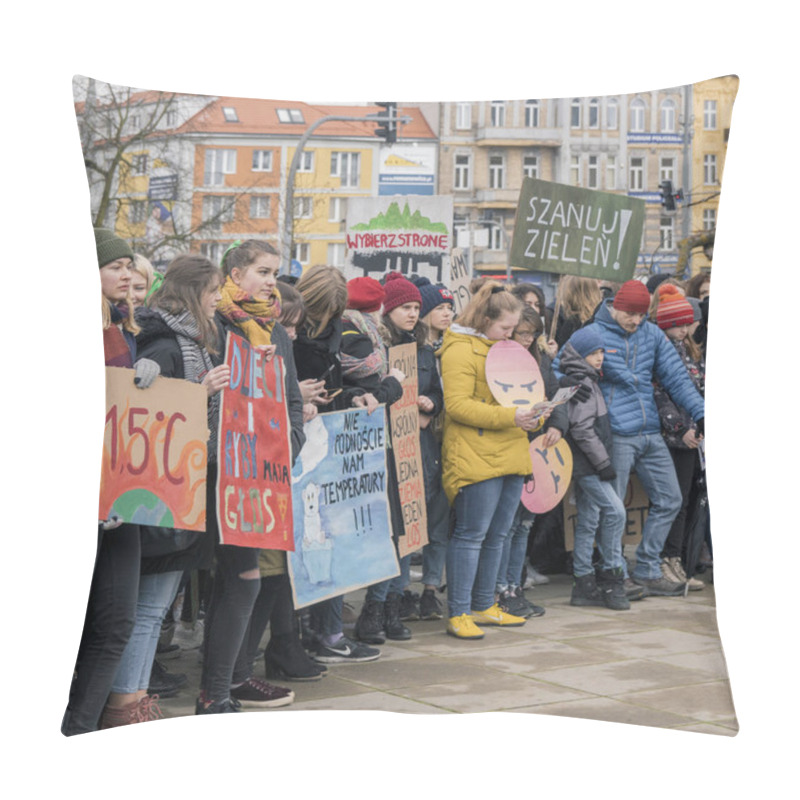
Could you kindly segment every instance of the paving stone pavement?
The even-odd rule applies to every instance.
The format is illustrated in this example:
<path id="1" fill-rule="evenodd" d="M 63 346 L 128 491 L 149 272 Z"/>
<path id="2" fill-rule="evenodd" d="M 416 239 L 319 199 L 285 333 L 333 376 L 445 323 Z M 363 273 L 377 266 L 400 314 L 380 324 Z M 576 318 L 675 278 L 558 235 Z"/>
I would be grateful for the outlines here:
<path id="1" fill-rule="evenodd" d="M 445 634 L 445 621 L 406 622 L 413 635 L 409 642 L 386 642 L 378 662 L 331 666 L 321 681 L 309 683 L 285 683 L 296 693 L 293 705 L 254 713 L 292 713 L 303 710 L 378 710 L 420 714 L 446 714 L 491 711 L 508 711 L 611 721 L 734 736 L 738 730 L 716 618 L 714 591 L 706 572 L 706 589 L 678 598 L 647 597 L 624 611 L 569 606 L 571 579 L 565 575 L 550 576 L 550 583 L 526 591 L 527 598 L 546 608 L 545 616 L 529 619 L 523 628 L 486 628 L 484 640 L 461 641 Z M 170 671 L 187 673 L 190 683 L 180 694 L 159 703 L 166 718 L 193 714 L 200 672 L 197 649 L 165 663 Z M 364 591 L 348 595 L 348 602 L 359 610 Z M 263 661 L 257 664 L 255 676 L 264 678 Z"/>

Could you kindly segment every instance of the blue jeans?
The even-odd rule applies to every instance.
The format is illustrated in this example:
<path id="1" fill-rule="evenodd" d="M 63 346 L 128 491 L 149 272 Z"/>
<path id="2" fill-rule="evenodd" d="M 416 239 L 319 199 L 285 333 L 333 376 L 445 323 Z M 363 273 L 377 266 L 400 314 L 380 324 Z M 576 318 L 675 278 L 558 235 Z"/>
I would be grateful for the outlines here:
<path id="1" fill-rule="evenodd" d="M 175 571 L 157 574 L 148 574 L 140 576 L 134 627 L 123 654 L 112 684 L 111 691 L 120 694 L 131 694 L 148 688 L 151 671 L 161 630 L 161 626 L 166 614 L 176 595 L 183 571 Z"/>
<path id="2" fill-rule="evenodd" d="M 642 540 L 636 552 L 636 565 L 633 578 L 644 579 L 656 579 L 661 577 L 661 553 L 673 522 L 681 508 L 682 498 L 673 462 L 663 438 L 660 433 L 625 436 L 614 434 L 612 464 L 617 474 L 614 487 L 618 497 L 624 498 L 631 470 L 635 470 L 649 498 L 651 505 L 643 530 Z"/>
<path id="3" fill-rule="evenodd" d="M 343 594 L 312 605 L 310 609 L 312 630 L 320 637 L 330 637 L 342 634 L 344 625 L 342 621 L 344 598 Z"/>
<path id="4" fill-rule="evenodd" d="M 403 590 L 410 584 L 410 563 L 411 557 L 410 554 L 402 558 L 398 558 L 400 570 L 400 574 L 388 580 L 369 586 L 366 593 L 365 602 L 377 602 L 382 604 L 390 593 L 398 593 L 402 594 Z"/>
<path id="5" fill-rule="evenodd" d="M 527 550 L 528 539 L 535 516 L 523 503 L 519 502 L 511 525 L 511 529 L 504 543 L 498 574 L 496 590 L 499 593 L 520 585 L 522 572 Z"/>
<path id="6" fill-rule="evenodd" d="M 490 479 L 462 487 L 456 496 L 454 503 L 456 521 L 453 535 L 448 544 L 446 563 L 449 617 L 469 614 L 471 610 L 482 611 L 493 605 L 496 585 L 503 545 L 519 502 L 524 478 L 518 474 Z"/>
<path id="7" fill-rule="evenodd" d="M 422 585 L 427 586 L 433 586 L 437 587 L 441 586 L 448 542 L 450 508 L 444 491 L 440 488 L 431 498 L 426 506 L 428 529 L 428 544 L 424 546 L 422 553 L 423 557 L 423 564 Z"/>
<path id="8" fill-rule="evenodd" d="M 623 566 L 622 547 L 622 538 L 625 529 L 626 515 L 624 504 L 611 482 L 601 481 L 597 474 L 576 477 L 575 482 L 577 517 L 575 528 L 573 555 L 573 573 L 577 577 L 593 574 L 592 555 L 595 538 L 601 553 L 603 570 L 610 570 Z"/>

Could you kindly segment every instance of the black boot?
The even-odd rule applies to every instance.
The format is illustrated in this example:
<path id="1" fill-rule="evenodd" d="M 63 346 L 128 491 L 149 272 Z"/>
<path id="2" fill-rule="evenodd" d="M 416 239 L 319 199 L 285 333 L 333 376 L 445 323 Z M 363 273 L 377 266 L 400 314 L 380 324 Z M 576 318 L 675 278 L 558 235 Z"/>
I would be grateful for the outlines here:
<path id="1" fill-rule="evenodd" d="M 573 580 L 573 585 L 570 604 L 574 606 L 606 606 L 603 595 L 598 588 L 594 574 L 589 574 L 580 577 L 575 576 Z"/>
<path id="2" fill-rule="evenodd" d="M 386 635 L 384 628 L 384 619 L 383 608 L 379 602 L 366 600 L 356 623 L 355 630 L 355 635 L 358 640 L 369 644 L 384 644 Z"/>
<path id="3" fill-rule="evenodd" d="M 400 619 L 400 608 L 403 596 L 399 593 L 391 593 L 387 596 L 384 606 L 384 627 L 387 638 L 393 640 L 399 640 L 403 641 L 411 638 L 411 631 L 404 625 Z"/>
<path id="4" fill-rule="evenodd" d="M 319 681 L 327 668 L 311 660 L 303 648 L 296 634 L 273 635 L 270 639 L 264 652 L 265 674 L 268 679 L 275 679 L 293 681 Z"/>
<path id="5" fill-rule="evenodd" d="M 597 578 L 597 586 L 603 596 L 606 607 L 613 610 L 626 610 L 630 609 L 630 602 L 627 596 L 624 585 L 624 575 L 621 568 L 616 569 L 600 571 Z"/>

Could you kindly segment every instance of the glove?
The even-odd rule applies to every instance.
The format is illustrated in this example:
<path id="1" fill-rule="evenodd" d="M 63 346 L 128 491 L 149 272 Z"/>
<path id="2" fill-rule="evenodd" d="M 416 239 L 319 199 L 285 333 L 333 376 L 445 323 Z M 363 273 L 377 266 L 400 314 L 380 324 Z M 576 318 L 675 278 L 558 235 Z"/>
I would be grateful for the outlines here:
<path id="1" fill-rule="evenodd" d="M 704 417 L 699 418 L 701 419 L 696 420 L 696 434 L 699 436 L 704 436 Z"/>
<path id="2" fill-rule="evenodd" d="M 135 374 L 134 383 L 139 389 L 145 389 L 150 387 L 155 380 L 160 374 L 160 367 L 158 363 L 149 359 L 143 358 L 138 360 L 134 365 Z"/>
<path id="3" fill-rule="evenodd" d="M 610 481 L 614 480 L 617 476 L 615 471 L 610 464 L 599 471 L 599 477 L 601 481 Z"/>
<path id="4" fill-rule="evenodd" d="M 586 402 L 591 396 L 591 389 L 589 386 L 582 382 L 582 378 L 575 376 L 563 376 L 559 381 L 559 386 L 563 388 L 568 388 L 574 386 L 578 386 L 578 388 L 572 399 L 578 402 Z"/>

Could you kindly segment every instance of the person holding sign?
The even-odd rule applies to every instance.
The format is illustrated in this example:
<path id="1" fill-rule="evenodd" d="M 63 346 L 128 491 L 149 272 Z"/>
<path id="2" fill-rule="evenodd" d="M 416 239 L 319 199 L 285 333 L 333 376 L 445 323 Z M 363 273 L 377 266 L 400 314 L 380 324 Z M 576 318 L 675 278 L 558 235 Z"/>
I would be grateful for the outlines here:
<path id="1" fill-rule="evenodd" d="M 545 420 L 530 408 L 500 406 L 487 384 L 486 358 L 491 346 L 497 341 L 510 339 L 520 317 L 522 303 L 496 281 L 485 281 L 475 292 L 471 301 L 459 318 L 445 333 L 442 350 L 442 373 L 445 407 L 443 442 L 443 487 L 455 512 L 455 527 L 448 545 L 446 564 L 448 599 L 448 633 L 460 639 L 480 639 L 485 635 L 478 625 L 522 626 L 526 619 L 503 612 L 495 601 L 495 588 L 503 545 L 521 496 L 524 477 L 532 472 L 527 432 L 539 429 Z"/>

